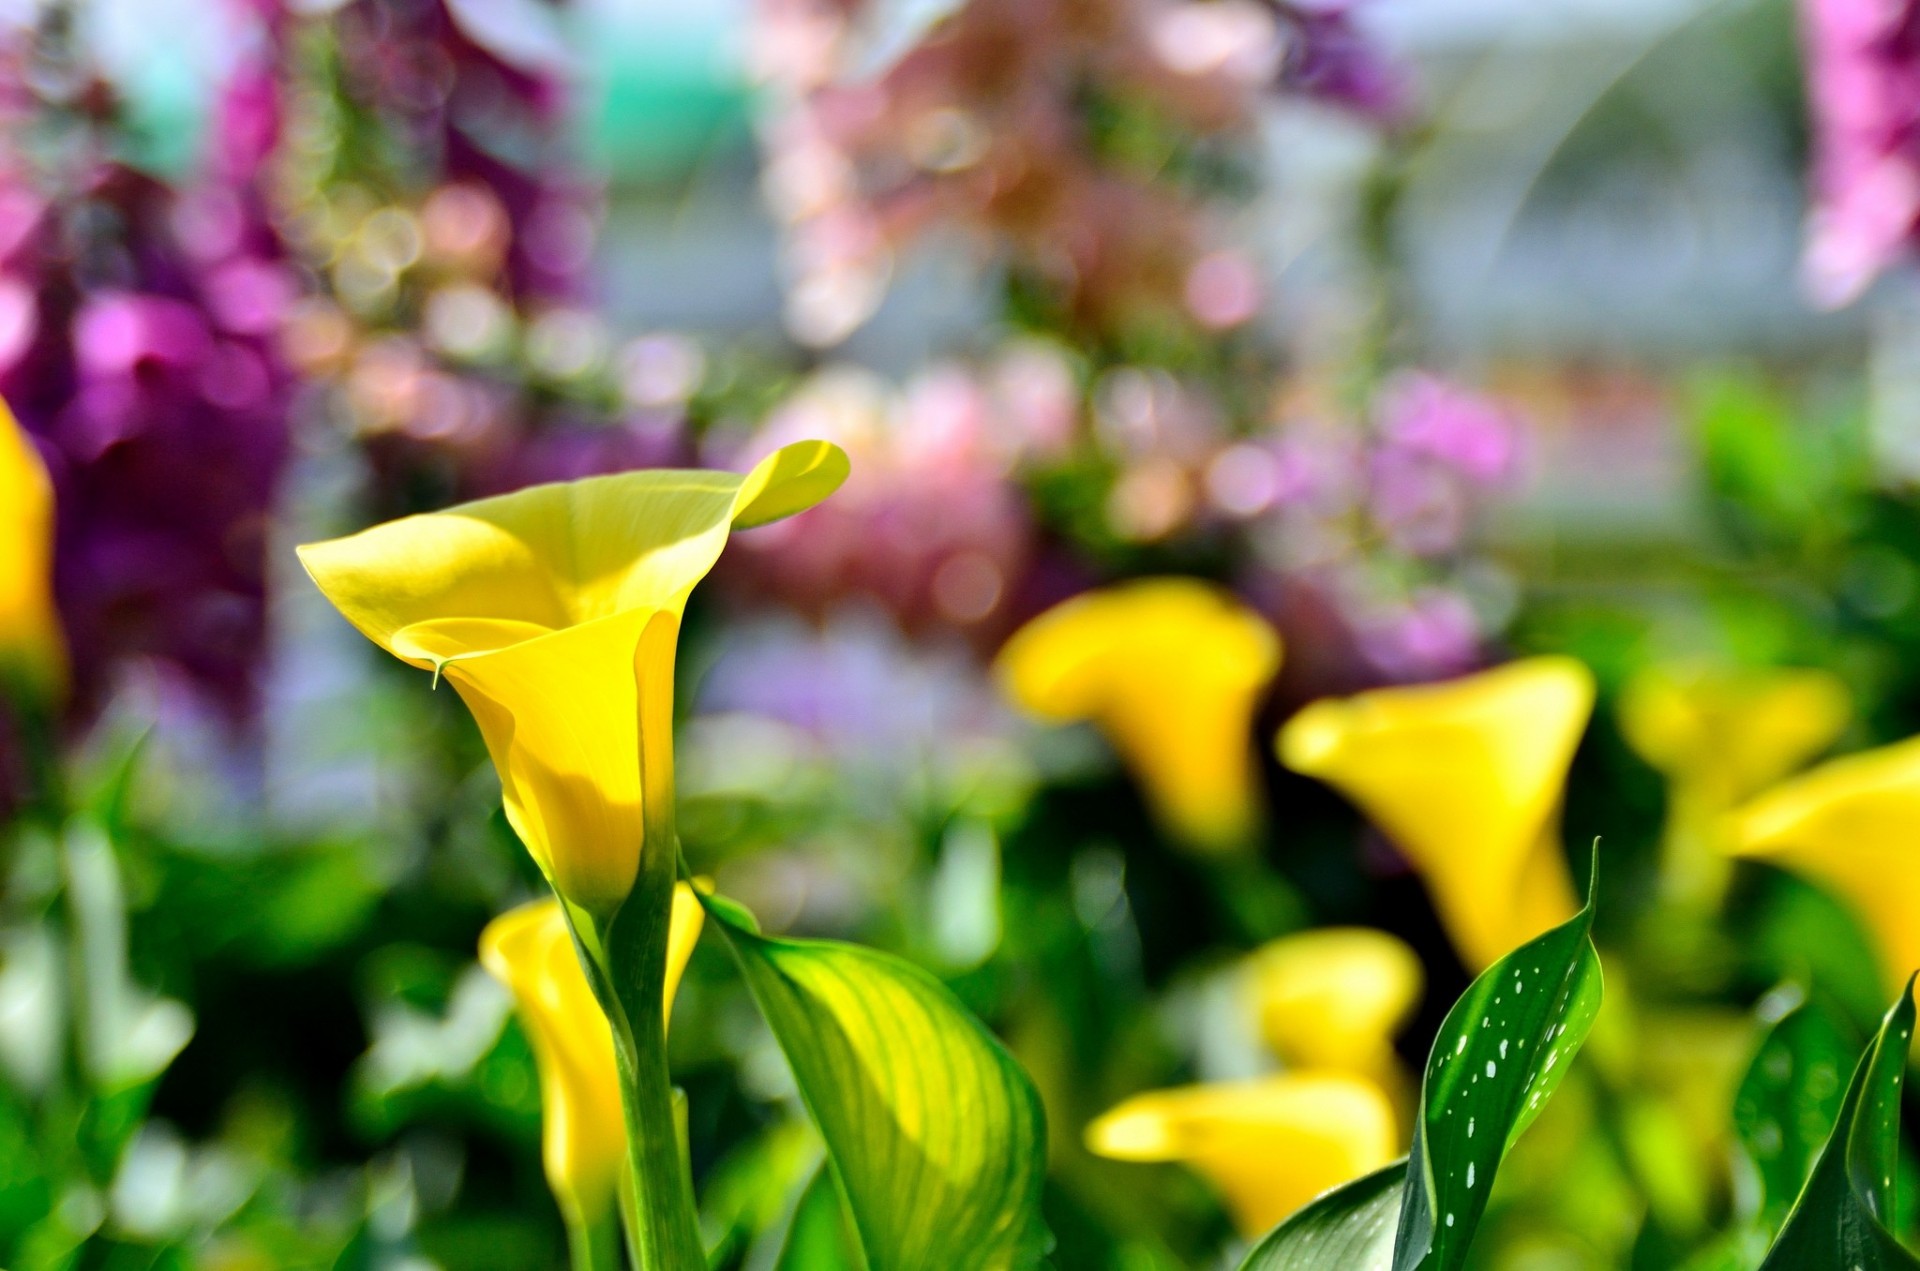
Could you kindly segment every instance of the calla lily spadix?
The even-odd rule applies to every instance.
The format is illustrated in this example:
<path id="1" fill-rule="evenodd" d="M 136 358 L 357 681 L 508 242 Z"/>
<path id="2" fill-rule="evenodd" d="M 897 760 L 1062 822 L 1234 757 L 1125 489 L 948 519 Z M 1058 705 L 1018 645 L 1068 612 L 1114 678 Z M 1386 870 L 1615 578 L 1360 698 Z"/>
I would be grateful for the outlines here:
<path id="1" fill-rule="evenodd" d="M 1086 1144 L 1097 1155 L 1125 1161 L 1181 1163 L 1204 1177 L 1220 1194 L 1241 1233 L 1250 1238 L 1268 1230 L 1321 1193 L 1385 1165 L 1398 1151 L 1395 1113 L 1385 1092 L 1366 1078 L 1340 1073 L 1289 1073 L 1243 1082 L 1211 1084 L 1150 1092 L 1128 1099 L 1088 1125 Z"/>
<path id="2" fill-rule="evenodd" d="M 5 404 L 0 401 L 0 677 L 21 676 L 39 690 L 55 687 L 65 678 L 65 647 L 52 591 L 54 499 L 51 483 L 38 452 Z"/>
<path id="3" fill-rule="evenodd" d="M 1771 789 L 1733 814 L 1728 839 L 1734 854 L 1771 863 L 1806 878 L 1837 896 L 1859 917 L 1879 952 L 1887 985 L 1897 985 L 1920 966 L 1920 830 L 1920 737 L 1892 745 L 1835 759 Z"/>
<path id="4" fill-rule="evenodd" d="M 1647 670 L 1630 682 L 1620 702 L 1620 725 L 1631 748 L 1668 779 L 1669 803 L 1663 866 L 1663 882 L 1677 896 L 1713 901 L 1723 891 L 1730 863 L 1723 840 L 1727 812 L 1833 745 L 1850 721 L 1853 703 L 1844 684 L 1830 672 L 1814 669 L 1719 670 L 1710 668 L 1674 667 Z"/>
<path id="5" fill-rule="evenodd" d="M 483 966 L 512 993 L 535 1055 L 542 1089 L 544 1166 L 551 1187 L 571 1228 L 588 1228 L 608 1221 L 614 1211 L 627 1152 L 619 1075 L 611 1031 L 580 964 L 567 921 L 556 899 L 529 903 L 494 919 L 481 934 L 480 955 Z M 705 912 L 689 886 L 677 884 L 671 910 L 663 1007 L 668 1014 L 682 973 L 700 933 Z"/>
<path id="6" fill-rule="evenodd" d="M 1053 723 L 1092 721 L 1100 728 L 1142 785 L 1152 808 L 1168 830 L 1196 848 L 1226 851 L 1245 844 L 1259 828 L 1261 804 L 1250 734 L 1259 697 L 1279 668 L 1282 644 L 1270 624 L 1222 589 L 1193 579 L 1159 577 L 1082 593 L 1035 618 L 1012 637 L 998 657 L 998 673 L 1011 699 L 1029 713 Z"/>
<path id="7" fill-rule="evenodd" d="M 1272 941 L 1249 958 L 1250 987 L 1264 1037 L 1277 1057 L 1290 1069 L 1329 1069 L 1359 1073 L 1386 1084 L 1402 1079 L 1392 1040 L 1420 1001 L 1425 975 L 1417 954 L 1403 940 L 1381 930 L 1353 927 L 1309 930 Z"/>
<path id="8" fill-rule="evenodd" d="M 1569 657 L 1536 657 L 1442 683 L 1371 690 L 1347 699 L 1318 701 L 1299 712 L 1279 733 L 1279 757 L 1290 769 L 1325 780 L 1346 795 L 1396 843 L 1423 878 L 1444 926 L 1468 967 L 1478 971 L 1524 941 L 1569 918 L 1578 908 L 1554 826 L 1566 775 L 1593 704 L 1595 689 L 1590 671 Z"/>
<path id="9" fill-rule="evenodd" d="M 324 594 L 361 632 L 390 653 L 450 681 L 470 708 L 500 776 L 508 819 L 562 898 L 602 918 L 616 910 L 633 886 L 649 821 L 671 815 L 671 671 L 680 618 L 691 590 L 713 566 L 733 529 L 760 525 L 807 509 L 834 491 L 848 474 L 845 454 L 827 442 L 804 442 L 783 447 L 746 474 L 695 470 L 647 470 L 548 485 L 382 524 L 357 534 L 300 548 L 300 558 Z M 643 750 L 657 789 L 643 789 Z"/>

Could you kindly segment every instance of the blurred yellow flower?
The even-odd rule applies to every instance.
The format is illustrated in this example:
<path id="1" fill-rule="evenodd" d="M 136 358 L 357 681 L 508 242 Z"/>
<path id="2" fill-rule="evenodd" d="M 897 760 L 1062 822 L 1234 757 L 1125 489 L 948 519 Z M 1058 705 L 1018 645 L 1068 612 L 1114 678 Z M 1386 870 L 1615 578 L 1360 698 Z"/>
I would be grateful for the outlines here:
<path id="1" fill-rule="evenodd" d="M 1714 901 L 1724 889 L 1729 863 L 1722 840 L 1727 812 L 1831 746 L 1845 729 L 1852 715 L 1852 701 L 1843 683 L 1825 670 L 1779 669 L 1739 672 L 1692 667 L 1651 668 L 1632 679 L 1620 700 L 1620 725 L 1631 748 L 1669 780 L 1669 804 L 1663 872 L 1669 890 L 1684 898 Z"/>
<path id="2" fill-rule="evenodd" d="M 1250 957 L 1251 989 L 1264 1036 L 1277 1057 L 1290 1069 L 1330 1069 L 1366 1075 L 1389 1087 L 1403 1079 L 1392 1040 L 1417 1005 L 1424 986 L 1424 969 L 1410 945 L 1387 932 L 1366 928 L 1322 928 L 1283 937 L 1260 948 Z"/>
<path id="3" fill-rule="evenodd" d="M 1134 581 L 1082 594 L 1036 617 L 1010 639 L 998 658 L 999 675 L 1012 701 L 1039 718 L 1055 722 L 1094 721 L 1140 781 L 1155 812 L 1168 830 L 1197 847 L 1223 851 L 1245 844 L 1259 828 L 1261 803 L 1250 733 L 1258 698 L 1281 664 L 1280 640 L 1267 621 L 1216 586 L 1181 577 Z"/>
<path id="4" fill-rule="evenodd" d="M 1880 953 L 1888 985 L 1897 985 L 1920 966 L 1920 737 L 1831 761 L 1764 794 L 1733 814 L 1729 837 L 1731 851 L 1794 871 L 1835 894 L 1859 916 Z"/>
<path id="5" fill-rule="evenodd" d="M 1388 1164 L 1398 1151 L 1395 1115 L 1389 1098 L 1374 1082 L 1348 1073 L 1305 1073 L 1149 1092 L 1127 1100 L 1088 1125 L 1085 1142 L 1094 1154 L 1125 1161 L 1183 1163 L 1217 1188 L 1241 1233 L 1250 1238 L 1263 1233 L 1322 1192 Z"/>
<path id="6" fill-rule="evenodd" d="M 10 671 L 28 678 L 38 689 L 56 686 L 65 676 L 65 649 L 52 593 L 54 506 L 52 486 L 38 452 L 4 402 L 0 402 L 0 672 Z"/>
<path id="7" fill-rule="evenodd" d="M 1423 877 L 1441 919 L 1466 964 L 1477 972 L 1522 942 L 1571 916 L 1577 907 L 1554 823 L 1569 766 L 1592 707 L 1595 689 L 1590 671 L 1569 657 L 1536 657 L 1439 684 L 1386 688 L 1310 705 L 1288 722 L 1279 735 L 1279 755 L 1288 768 L 1326 781 L 1346 794 L 1396 843 Z"/>
<path id="8" fill-rule="evenodd" d="M 827 442 L 785 446 L 747 473 L 655 469 L 549 485 L 384 524 L 348 537 L 302 547 L 301 560 L 329 600 L 364 634 L 396 656 L 450 679 L 476 719 L 500 776 L 508 818 L 561 897 L 605 917 L 632 889 L 648 825 L 671 816 L 672 676 L 679 620 L 690 591 L 713 566 L 733 528 L 756 526 L 806 509 L 832 493 L 848 474 L 845 455 Z"/>
<path id="9" fill-rule="evenodd" d="M 550 1185 L 570 1225 L 593 1226 L 609 1219 L 628 1154 L 612 1031 L 586 979 L 559 902 L 548 898 L 522 906 L 494 919 L 481 934 L 480 957 L 485 969 L 512 992 L 535 1055 L 542 1088 L 544 1165 Z M 704 911 L 690 887 L 681 882 L 674 889 L 668 940 L 664 1007 L 669 1015 L 677 986 L 703 925 Z"/>

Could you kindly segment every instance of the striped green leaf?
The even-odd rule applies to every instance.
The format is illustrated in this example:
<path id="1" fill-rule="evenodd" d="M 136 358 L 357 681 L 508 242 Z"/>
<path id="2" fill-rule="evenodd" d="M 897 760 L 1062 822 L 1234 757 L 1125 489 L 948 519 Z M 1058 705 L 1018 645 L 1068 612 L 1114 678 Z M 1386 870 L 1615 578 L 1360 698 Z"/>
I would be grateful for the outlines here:
<path id="1" fill-rule="evenodd" d="M 737 906 L 718 904 L 709 908 L 732 947 L 746 980 L 789 1062 L 803 1099 L 827 1146 L 830 1165 L 869 1271 L 1010 1271 L 1037 1263 L 1050 1244 L 1038 1212 L 1047 1143 L 1038 1093 L 1016 1062 L 938 981 L 907 962 L 877 951 L 837 942 L 769 938 L 756 933 Z"/>
<path id="2" fill-rule="evenodd" d="M 1407 1163 L 1402 1160 L 1326 1194 L 1285 1221 L 1257 1245 L 1242 1266 L 1242 1271 L 1390 1271 L 1396 1220 L 1401 1206 Z"/>

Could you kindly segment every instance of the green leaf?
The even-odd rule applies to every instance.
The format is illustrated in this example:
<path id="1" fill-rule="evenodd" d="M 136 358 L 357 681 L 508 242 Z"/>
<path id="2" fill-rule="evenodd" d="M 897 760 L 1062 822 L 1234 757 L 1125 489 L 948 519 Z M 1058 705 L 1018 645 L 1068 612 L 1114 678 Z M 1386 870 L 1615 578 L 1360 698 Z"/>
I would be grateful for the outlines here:
<path id="1" fill-rule="evenodd" d="M 1538 1114 L 1568 1070 L 1597 1013 L 1602 994 L 1602 971 L 1590 939 L 1592 894 L 1578 915 L 1508 954 L 1476 979 L 1444 1020 L 1427 1063 L 1395 1247 L 1392 1271 L 1449 1271 L 1462 1265 L 1505 1151 Z"/>
<path id="2" fill-rule="evenodd" d="M 858 1259 L 849 1249 L 850 1237 L 846 1227 L 844 1211 L 830 1171 L 824 1165 L 812 1177 L 800 1197 L 794 1211 L 775 1271 L 858 1271 Z"/>
<path id="3" fill-rule="evenodd" d="M 1280 1224 L 1249 1254 L 1240 1271 L 1387 1271 L 1391 1265 L 1397 1215 L 1401 1206 L 1407 1163 L 1402 1160 L 1323 1195 Z"/>
<path id="4" fill-rule="evenodd" d="M 1038 1213 L 1046 1152 L 1045 1118 L 1036 1090 L 1018 1064 L 937 980 L 913 965 L 876 951 L 837 942 L 768 938 L 746 929 L 733 908 L 709 906 L 737 957 L 748 985 L 790 1063 L 803 1099 L 825 1142 L 870 1271 L 999 1271 L 1037 1263 L 1050 1243 Z"/>
<path id="5" fill-rule="evenodd" d="M 1330 1192 L 1281 1224 L 1260 1243 L 1242 1266 L 1242 1271 L 1446 1271 L 1461 1266 L 1500 1163 L 1508 1148 L 1550 1099 L 1591 1027 L 1602 997 L 1601 967 L 1590 937 L 1592 895 L 1576 917 L 1525 944 L 1480 975 L 1446 1016 L 1428 1059 L 1411 1157 Z"/>
<path id="6" fill-rule="evenodd" d="M 1911 979 L 1858 1063 L 1839 1110 L 1836 1125 L 1760 1271 L 1796 1271 L 1828 1267 L 1859 1271 L 1920 1268 L 1920 1261 L 1905 1250 L 1891 1232 L 1900 1125 L 1901 1093 L 1915 1019 Z"/>
<path id="7" fill-rule="evenodd" d="M 1758 1184 L 1753 1213 L 1746 1216 L 1763 1227 L 1768 1236 L 1779 1230 L 1836 1121 L 1844 1089 L 1842 1080 L 1849 1048 L 1841 1024 L 1830 1011 L 1803 999 L 1789 1004 L 1763 1036 L 1735 1097 L 1733 1115 L 1734 1129 Z"/>

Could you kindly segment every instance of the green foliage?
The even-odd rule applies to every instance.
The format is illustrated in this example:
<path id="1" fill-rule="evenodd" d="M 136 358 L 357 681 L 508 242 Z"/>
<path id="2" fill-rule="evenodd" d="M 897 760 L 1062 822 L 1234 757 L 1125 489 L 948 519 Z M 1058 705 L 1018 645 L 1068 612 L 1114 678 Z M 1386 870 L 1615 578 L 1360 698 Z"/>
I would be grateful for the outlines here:
<path id="1" fill-rule="evenodd" d="M 1044 1115 L 1036 1090 L 1014 1059 L 935 979 L 907 962 L 871 949 L 835 942 L 768 938 L 758 934 L 738 906 L 720 902 L 708 905 L 737 957 L 744 977 L 788 1060 L 805 1103 L 827 1144 L 831 1165 L 870 1271 L 998 1271 L 1036 1263 L 1049 1242 L 1037 1211 L 1047 1154 Z"/>
<path id="2" fill-rule="evenodd" d="M 1342 1187 L 1286 1221 L 1258 1246 L 1242 1271 L 1449 1271 L 1462 1265 L 1505 1153 L 1558 1088 L 1591 1026 L 1601 1001 L 1602 972 L 1591 938 L 1592 898 L 1575 917 L 1513 951 L 1480 975 L 1448 1013 L 1429 1056 L 1410 1160 Z M 1384 1232 L 1397 1211 L 1397 1230 L 1390 1242 Z"/>
<path id="3" fill-rule="evenodd" d="M 1911 979 L 1857 1065 L 1829 1138 L 1760 1271 L 1803 1271 L 1807 1268 L 1830 1267 L 1861 1271 L 1920 1268 L 1920 1261 L 1904 1249 L 1894 1235 L 1894 1182 L 1899 1153 L 1901 1095 L 1915 1018 Z"/>
<path id="4" fill-rule="evenodd" d="M 1780 1228 L 1836 1120 L 1843 1090 L 1841 1079 L 1848 1047 L 1841 1023 L 1826 1008 L 1807 1000 L 1793 1005 L 1767 1030 L 1739 1087 L 1733 1111 L 1734 1129 L 1757 1182 L 1756 1211 L 1752 1216 L 1771 1234 Z"/>
<path id="5" fill-rule="evenodd" d="M 1408 1162 L 1402 1160 L 1324 1195 L 1294 1215 L 1262 1241 L 1243 1264 L 1242 1271 L 1386 1271 L 1392 1266 L 1396 1219 L 1402 1204 Z"/>
<path id="6" fill-rule="evenodd" d="M 1442 1271 L 1462 1265 L 1502 1158 L 1563 1080 L 1599 1009 L 1603 974 L 1590 938 L 1593 910 L 1591 899 L 1578 915 L 1510 953 L 1478 977 L 1444 1020 L 1428 1061 L 1408 1169 L 1411 1182 L 1401 1214 L 1394 1259 L 1394 1271 Z"/>

